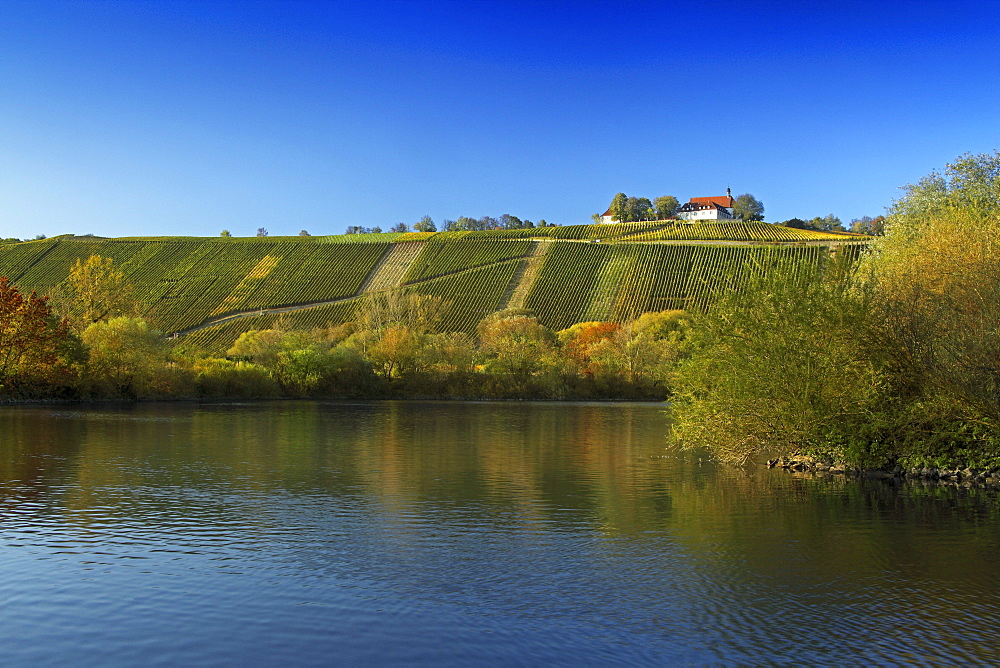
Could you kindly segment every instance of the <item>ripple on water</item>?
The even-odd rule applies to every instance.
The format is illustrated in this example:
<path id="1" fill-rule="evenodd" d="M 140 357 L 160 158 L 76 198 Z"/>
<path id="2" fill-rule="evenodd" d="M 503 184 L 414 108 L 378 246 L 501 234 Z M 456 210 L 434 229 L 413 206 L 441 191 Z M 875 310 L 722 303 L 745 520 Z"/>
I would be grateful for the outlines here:
<path id="1" fill-rule="evenodd" d="M 0 483 L 0 600 L 5 601 L 0 653 L 19 664 L 230 663 L 769 663 L 997 662 L 1000 552 L 996 498 L 946 497 L 930 492 L 728 471 L 684 453 L 663 454 L 661 411 L 617 406 L 520 406 L 367 404 L 355 408 L 305 402 L 206 410 L 188 407 L 137 408 L 129 420 L 76 411 L 68 422 L 99 425 L 90 433 L 72 432 L 38 475 L 16 473 Z M 170 447 L 141 441 L 145 423 L 173 421 Z M 47 450 L 58 439 L 51 420 L 44 424 Z"/>

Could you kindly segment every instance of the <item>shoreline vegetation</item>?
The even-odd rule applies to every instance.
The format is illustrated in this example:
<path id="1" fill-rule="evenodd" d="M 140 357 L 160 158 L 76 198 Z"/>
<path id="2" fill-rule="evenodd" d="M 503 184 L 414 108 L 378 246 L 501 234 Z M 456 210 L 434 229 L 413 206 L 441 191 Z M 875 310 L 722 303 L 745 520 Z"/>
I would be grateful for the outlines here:
<path id="1" fill-rule="evenodd" d="M 436 329 L 447 306 L 443 299 L 396 290 L 370 295 L 361 306 L 356 321 L 305 330 L 293 329 L 280 316 L 271 328 L 244 331 L 221 356 L 165 337 L 137 315 L 130 290 L 109 259 L 94 256 L 76 263 L 52 299 L 24 294 L 0 278 L 0 317 L 6 325 L 0 333 L 0 398 L 23 401 L 68 400 L 272 399 L 283 398 L 663 401 L 669 394 L 667 378 L 679 353 L 686 312 L 647 313 L 628 323 L 585 322 L 554 332 L 543 326 L 529 310 L 510 309 L 492 314 L 477 324 L 476 335 Z"/>
<path id="2" fill-rule="evenodd" d="M 829 479 L 840 476 L 884 481 L 891 484 L 908 483 L 919 483 L 925 485 L 945 485 L 953 487 L 971 488 L 973 487 L 1000 490 L 1000 465 L 987 468 L 939 468 L 926 466 L 905 468 L 898 464 L 891 467 L 865 468 L 836 460 L 831 457 L 818 457 L 797 453 L 766 460 L 766 466 L 771 469 L 778 468 L 791 474 L 813 478 Z"/>
<path id="3" fill-rule="evenodd" d="M 197 337 L 167 338 L 146 320 L 151 283 L 140 294 L 110 257 L 78 258 L 48 298 L 22 292 L 5 278 L 0 280 L 0 397 L 16 400 L 263 399 L 274 398 L 671 401 L 674 442 L 707 449 L 723 460 L 738 464 L 762 460 L 767 452 L 797 453 L 792 465 L 828 472 L 833 469 L 929 477 L 992 478 L 1000 464 L 1000 153 L 964 156 L 907 188 L 885 221 L 885 233 L 860 253 L 734 253 L 729 261 L 698 264 L 689 251 L 650 250 L 688 263 L 643 265 L 645 246 L 568 243 L 551 250 L 540 242 L 453 246 L 448 241 L 362 250 L 366 264 L 339 290 L 351 304 L 339 322 L 307 327 L 286 314 L 248 321 L 221 349 L 199 348 Z M 260 260 L 247 256 L 248 270 L 207 314 L 248 305 L 283 260 L 269 253 Z M 473 303 L 487 292 L 461 283 L 483 272 L 503 278 L 490 288 L 495 312 Z M 577 256 L 601 260 L 585 291 L 572 282 L 587 273 Z M 435 285 L 447 276 L 448 293 L 421 293 L 423 282 Z M 158 304 L 179 291 L 169 279 Z M 685 306 L 642 313 L 655 303 Z M 573 325 L 569 314 L 599 315 Z M 531 305 L 545 306 L 546 325 Z M 219 279 L 204 280 L 198 296 Z M 609 317 L 622 304 L 630 309 Z"/>
<path id="4" fill-rule="evenodd" d="M 961 156 L 941 174 L 933 173 L 910 186 L 890 210 L 884 236 L 873 241 L 859 263 L 838 263 L 793 277 L 779 268 L 757 276 L 746 290 L 726 295 L 698 314 L 687 331 L 686 353 L 671 376 L 675 437 L 684 443 L 706 447 L 734 463 L 760 460 L 766 452 L 797 453 L 866 470 L 994 471 L 1000 464 L 1000 173 L 1000 153 Z"/>

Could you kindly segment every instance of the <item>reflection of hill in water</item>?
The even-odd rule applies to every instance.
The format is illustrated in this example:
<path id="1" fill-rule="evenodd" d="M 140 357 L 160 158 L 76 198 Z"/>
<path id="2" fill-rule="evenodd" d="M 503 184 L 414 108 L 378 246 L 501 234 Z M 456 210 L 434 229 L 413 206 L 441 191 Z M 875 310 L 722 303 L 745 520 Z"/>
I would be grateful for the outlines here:
<path id="1" fill-rule="evenodd" d="M 558 619 L 643 635 L 686 650 L 663 656 L 703 662 L 719 656 L 756 662 L 766 657 L 851 662 L 896 656 L 900 636 L 919 637 L 923 654 L 972 662 L 993 656 L 982 649 L 999 612 L 993 575 L 1000 564 L 998 501 L 993 492 L 889 486 L 876 482 L 808 480 L 765 469 L 738 471 L 699 461 L 699 455 L 666 450 L 667 416 L 656 405 L 282 402 L 244 405 L 146 404 L 130 407 L 13 407 L 0 414 L 0 533 L 11 549 L 52 550 L 52 555 L 80 554 L 112 573 L 119 563 L 144 563 L 144 569 L 186 577 L 185 572 L 249 574 L 258 582 L 280 577 L 292 582 L 333 581 L 382 605 L 444 605 L 525 620 Z M 789 645 L 788 634 L 800 629 L 810 637 L 809 648 Z M 859 641 L 844 645 L 845 633 Z"/>
<path id="2" fill-rule="evenodd" d="M 679 536 L 701 537 L 721 532 L 739 545 L 766 524 L 769 533 L 801 534 L 838 550 L 837 528 L 847 521 L 865 521 L 865 532 L 875 540 L 886 527 L 910 526 L 913 531 L 946 531 L 997 520 L 995 496 L 987 491 L 961 491 L 906 486 L 900 491 L 881 483 L 797 479 L 776 471 L 718 469 L 695 454 L 666 450 L 667 416 L 655 405 L 377 402 L 370 403 L 285 402 L 265 404 L 149 404 L 119 408 L 12 408 L 0 418 L 5 435 L 0 466 L 4 479 L 28 487 L 65 487 L 64 503 L 73 510 L 99 506 L 110 514 L 142 510 L 129 504 L 107 504 L 105 495 L 124 488 L 150 512 L 160 505 L 210 518 L 212 511 L 231 513 L 235 494 L 267 504 L 266 497 L 364 498 L 385 515 L 460 511 L 488 522 L 495 512 L 524 523 L 556 528 L 561 522 L 584 523 L 607 534 L 627 534 L 667 528 Z M 260 511 L 245 506 L 249 518 L 261 518 Z"/>

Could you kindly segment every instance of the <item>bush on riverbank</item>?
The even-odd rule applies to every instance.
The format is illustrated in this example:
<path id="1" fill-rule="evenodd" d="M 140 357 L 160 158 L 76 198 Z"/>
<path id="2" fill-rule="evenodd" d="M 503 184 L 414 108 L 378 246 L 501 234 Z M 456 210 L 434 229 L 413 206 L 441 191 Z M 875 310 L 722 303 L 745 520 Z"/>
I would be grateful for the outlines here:
<path id="1" fill-rule="evenodd" d="M 677 311 L 660 318 L 652 314 L 634 324 L 584 323 L 559 333 L 546 329 L 530 311 L 504 311 L 485 318 L 476 338 L 460 332 L 435 332 L 441 300 L 411 294 L 393 293 L 376 297 L 357 322 L 306 331 L 287 329 L 280 319 L 272 329 L 245 332 L 233 343 L 225 358 L 212 358 L 182 345 L 171 348 L 162 335 L 139 317 L 121 316 L 90 323 L 78 335 L 52 317 L 43 298 L 28 301 L 39 317 L 21 322 L 12 310 L 6 338 L 0 336 L 0 358 L 21 360 L 0 367 L 0 397 L 24 400 L 41 398 L 139 400 L 145 399 L 306 397 L 319 398 L 392 398 L 591 400 L 664 400 L 669 393 L 666 378 L 678 353 Z"/>
<path id="2" fill-rule="evenodd" d="M 675 435 L 686 443 L 708 445 L 728 460 L 745 461 L 772 449 L 829 454 L 855 465 L 872 467 L 897 462 L 905 466 L 989 466 L 1000 463 L 1000 172 L 999 154 L 961 157 L 942 176 L 933 174 L 910 188 L 887 221 L 887 232 L 855 270 L 837 266 L 797 276 L 775 271 L 758 280 L 750 291 L 722 298 L 711 310 L 696 314 L 689 341 L 689 355 L 672 379 L 677 394 Z"/>

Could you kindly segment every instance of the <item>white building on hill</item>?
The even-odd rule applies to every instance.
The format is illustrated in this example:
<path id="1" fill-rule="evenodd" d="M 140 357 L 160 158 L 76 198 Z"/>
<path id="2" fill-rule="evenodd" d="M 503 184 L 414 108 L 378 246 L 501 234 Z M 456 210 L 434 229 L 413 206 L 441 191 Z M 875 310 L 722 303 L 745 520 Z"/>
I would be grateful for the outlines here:
<path id="1" fill-rule="evenodd" d="M 678 219 L 690 221 L 736 220 L 737 216 L 733 213 L 734 199 L 731 195 L 731 191 L 728 187 L 726 196 L 702 197 L 694 197 L 678 208 L 676 215 Z M 614 220 L 610 208 L 601 216 L 601 223 L 616 223 L 621 221 Z"/>
<path id="2" fill-rule="evenodd" d="M 733 220 L 738 219 L 733 212 L 734 200 L 731 195 L 731 191 L 728 187 L 726 196 L 706 197 L 696 197 L 692 198 L 678 209 L 677 215 L 678 219 L 694 221 L 717 220 Z"/>

